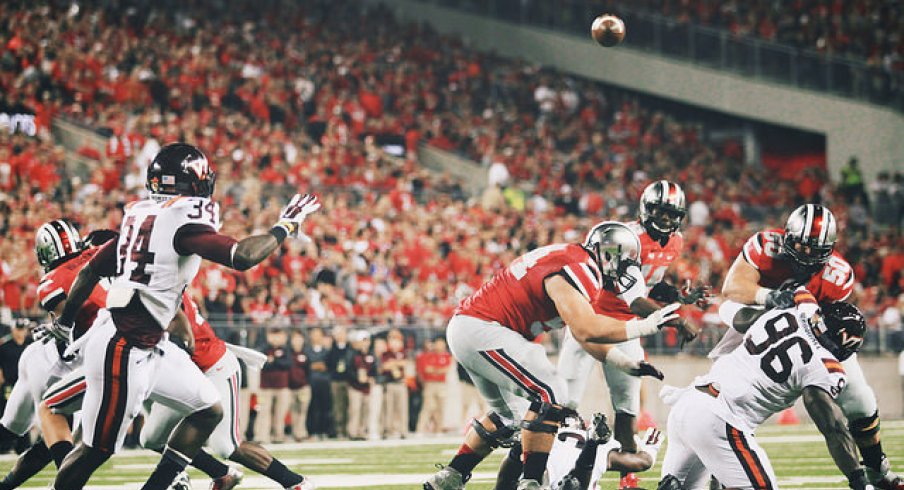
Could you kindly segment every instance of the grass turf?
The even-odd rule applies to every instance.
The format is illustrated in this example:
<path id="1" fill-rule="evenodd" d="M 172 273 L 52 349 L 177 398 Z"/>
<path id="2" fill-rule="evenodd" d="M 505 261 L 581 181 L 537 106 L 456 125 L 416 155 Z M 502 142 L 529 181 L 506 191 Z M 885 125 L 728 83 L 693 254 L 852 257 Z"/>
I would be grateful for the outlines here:
<path id="1" fill-rule="evenodd" d="M 435 463 L 447 463 L 457 446 L 456 438 L 445 438 L 440 440 L 363 442 L 331 442 L 277 446 L 272 451 L 289 466 L 309 476 L 322 488 L 417 489 L 423 477 L 433 472 Z M 846 488 L 846 481 L 834 466 L 821 437 L 812 425 L 790 427 L 766 426 L 758 432 L 757 439 L 768 453 L 779 480 L 780 488 Z M 109 489 L 118 488 L 124 489 L 139 488 L 156 463 L 156 455 L 142 451 L 126 451 L 110 461 L 95 474 L 87 488 Z M 883 445 L 894 466 L 904 472 L 904 421 L 883 423 Z M 483 490 L 492 488 L 492 478 L 504 453 L 500 449 L 477 468 L 468 489 Z M 243 489 L 278 489 L 278 485 L 245 469 L 246 481 L 239 487 Z M 54 473 L 47 469 L 28 482 L 25 487 L 48 488 Z M 653 471 L 641 475 L 642 486 L 656 488 L 663 451 Z M 201 474 L 193 470 L 191 474 L 196 489 L 207 488 L 208 483 Z M 0 456 L 0 469 L 4 474 L 11 467 L 14 455 Z M 616 476 L 607 476 L 602 488 L 615 488 Z"/>

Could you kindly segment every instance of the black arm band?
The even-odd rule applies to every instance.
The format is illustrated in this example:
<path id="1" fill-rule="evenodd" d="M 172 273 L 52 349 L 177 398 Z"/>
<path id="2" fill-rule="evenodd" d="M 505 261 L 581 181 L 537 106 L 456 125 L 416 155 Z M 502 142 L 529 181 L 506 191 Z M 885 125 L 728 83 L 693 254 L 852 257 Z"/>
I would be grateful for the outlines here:
<path id="1" fill-rule="evenodd" d="M 279 244 L 282 244 L 285 239 L 287 238 L 288 234 L 287 230 L 282 226 L 277 225 L 272 227 L 269 231 L 270 234 L 274 236 Z"/>

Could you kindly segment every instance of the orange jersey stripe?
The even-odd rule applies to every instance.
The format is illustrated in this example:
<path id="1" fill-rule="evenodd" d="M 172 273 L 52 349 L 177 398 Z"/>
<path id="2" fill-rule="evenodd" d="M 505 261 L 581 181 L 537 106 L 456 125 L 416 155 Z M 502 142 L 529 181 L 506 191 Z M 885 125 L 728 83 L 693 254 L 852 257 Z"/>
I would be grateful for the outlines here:
<path id="1" fill-rule="evenodd" d="M 845 371 L 842 365 L 839 361 L 832 359 L 822 359 L 822 361 L 825 366 L 830 373 L 838 373 L 845 374 Z"/>
<path id="2" fill-rule="evenodd" d="M 126 340 L 122 338 L 117 341 L 114 351 L 112 362 L 112 370 L 110 387 L 111 394 L 104 418 L 104 423 L 101 435 L 101 439 L 103 446 L 107 446 L 109 442 L 115 441 L 116 434 L 110 434 L 114 430 L 118 431 L 119 427 L 113 428 L 112 425 L 115 418 L 115 412 L 119 401 L 120 391 L 121 359 Z"/>
<path id="3" fill-rule="evenodd" d="M 747 448 L 745 443 L 742 439 L 740 431 L 732 427 L 731 432 L 734 439 L 737 450 L 747 464 L 753 474 L 757 488 L 767 488 L 767 482 L 757 462 Z"/>

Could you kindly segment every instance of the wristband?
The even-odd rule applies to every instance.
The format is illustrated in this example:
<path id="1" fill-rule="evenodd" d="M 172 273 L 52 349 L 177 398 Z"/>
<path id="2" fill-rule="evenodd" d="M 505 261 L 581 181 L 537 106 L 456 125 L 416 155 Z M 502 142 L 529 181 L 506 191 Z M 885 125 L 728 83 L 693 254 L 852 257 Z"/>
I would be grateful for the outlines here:
<path id="1" fill-rule="evenodd" d="M 623 371 L 630 373 L 638 367 L 637 362 L 633 360 L 617 348 L 612 348 L 606 355 L 605 363 Z"/>
<path id="2" fill-rule="evenodd" d="M 294 224 L 294 223 L 282 221 L 273 226 L 269 231 L 277 240 L 281 244 L 286 238 L 292 234 L 297 225 Z"/>
<path id="3" fill-rule="evenodd" d="M 759 287 L 755 294 L 755 300 L 754 298 L 755 303 L 761 305 L 765 305 L 767 297 L 773 290 L 768 288 Z"/>
<path id="4" fill-rule="evenodd" d="M 640 337 L 643 337 L 655 334 L 659 331 L 659 326 L 653 322 L 649 321 L 649 319 L 633 319 L 627 321 L 625 324 L 626 336 L 628 340 Z"/>

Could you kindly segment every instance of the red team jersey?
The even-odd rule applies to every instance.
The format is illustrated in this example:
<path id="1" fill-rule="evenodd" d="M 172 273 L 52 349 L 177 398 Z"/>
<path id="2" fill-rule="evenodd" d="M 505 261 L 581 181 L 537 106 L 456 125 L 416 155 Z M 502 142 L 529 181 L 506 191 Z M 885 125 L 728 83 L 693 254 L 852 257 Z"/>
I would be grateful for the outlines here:
<path id="1" fill-rule="evenodd" d="M 747 263 L 758 269 L 760 276 L 759 285 L 769 288 L 789 287 L 804 284 L 794 279 L 792 264 L 780 257 L 781 248 L 784 230 L 778 229 L 771 229 L 757 233 L 746 242 L 742 250 L 742 255 Z M 807 289 L 821 302 L 841 301 L 850 296 L 855 282 L 854 271 L 848 262 L 838 252 L 833 252 L 823 269 L 812 276 L 806 284 Z"/>
<path id="2" fill-rule="evenodd" d="M 226 346 L 224 341 L 217 337 L 212 328 L 205 318 L 199 314 L 197 306 L 188 294 L 184 292 L 182 298 L 182 308 L 189 320 L 195 340 L 195 349 L 191 356 L 192 361 L 199 367 L 202 372 L 206 372 L 220 360 L 226 351 Z"/>
<path id="3" fill-rule="evenodd" d="M 578 244 L 554 244 L 533 250 L 515 260 L 461 303 L 455 313 L 497 322 L 519 333 L 529 340 L 548 330 L 563 328 L 564 324 L 554 304 L 545 291 L 544 280 L 553 275 L 559 274 L 566 278 L 589 302 L 598 295 L 601 287 L 601 277 L 598 267 L 588 251 Z"/>
<path id="4" fill-rule="evenodd" d="M 41 278 L 37 291 L 39 300 L 43 308 L 49 312 L 54 311 L 59 304 L 66 299 L 73 283 L 82 267 L 96 254 L 99 248 L 95 247 L 85 250 L 59 265 Z M 99 283 L 77 313 L 74 324 L 76 336 L 80 336 L 94 323 L 99 309 L 105 308 L 107 292 Z"/>
<path id="5" fill-rule="evenodd" d="M 641 268 L 646 285 L 650 287 L 663 280 L 666 271 L 674 260 L 680 256 L 683 250 L 684 242 L 683 235 L 677 231 L 671 235 L 668 242 L 664 245 L 650 237 L 641 224 L 635 220 L 625 224 L 637 234 L 641 243 Z"/>

